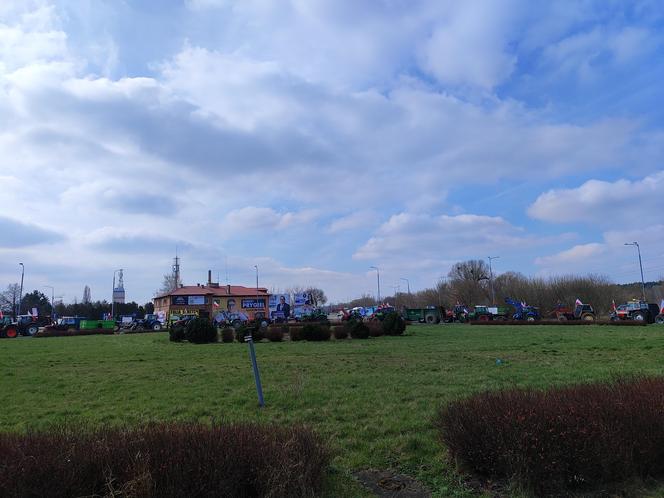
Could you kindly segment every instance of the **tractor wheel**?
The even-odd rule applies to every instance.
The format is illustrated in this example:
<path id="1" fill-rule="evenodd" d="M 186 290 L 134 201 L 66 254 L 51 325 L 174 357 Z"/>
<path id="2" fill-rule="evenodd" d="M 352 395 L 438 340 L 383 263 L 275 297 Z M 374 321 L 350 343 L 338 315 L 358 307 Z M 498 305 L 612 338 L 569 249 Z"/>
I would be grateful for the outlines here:
<path id="1" fill-rule="evenodd" d="M 155 331 L 160 331 L 161 329 L 162 328 L 160 323 L 158 322 L 154 324 L 153 323 L 152 330 Z"/>
<path id="2" fill-rule="evenodd" d="M 558 321 L 563 322 L 567 321 L 568 320 L 566 316 L 563 314 L 559 314 L 558 317 Z"/>
<path id="3" fill-rule="evenodd" d="M 34 336 L 39 330 L 39 326 L 35 324 L 31 324 L 31 325 L 27 327 L 26 331 L 29 336 Z"/>
<path id="4" fill-rule="evenodd" d="M 6 329 L 5 333 L 5 337 L 10 338 L 17 338 L 18 336 L 18 332 L 16 328 L 14 327 L 10 327 Z"/>
<path id="5" fill-rule="evenodd" d="M 532 322 L 536 321 L 535 317 L 531 316 L 529 316 L 525 319 L 527 320 L 525 321 Z"/>
<path id="6" fill-rule="evenodd" d="M 595 321 L 595 317 L 594 315 L 589 313 L 586 313 L 581 315 L 581 320 L 586 321 Z"/>
<path id="7" fill-rule="evenodd" d="M 656 316 L 655 321 L 656 323 L 660 325 L 664 325 L 664 314 L 660 314 Z"/>
<path id="8" fill-rule="evenodd" d="M 633 320 L 643 322 L 644 320 L 645 322 L 647 318 L 644 312 L 636 312 L 632 317 Z"/>
<path id="9" fill-rule="evenodd" d="M 232 324 L 233 328 L 238 329 L 239 329 L 242 324 L 242 321 L 238 319 L 237 319 L 232 322 Z"/>
<path id="10" fill-rule="evenodd" d="M 436 319 L 435 315 L 431 314 L 429 314 L 425 316 L 425 322 L 428 324 L 434 324 L 436 323 Z"/>

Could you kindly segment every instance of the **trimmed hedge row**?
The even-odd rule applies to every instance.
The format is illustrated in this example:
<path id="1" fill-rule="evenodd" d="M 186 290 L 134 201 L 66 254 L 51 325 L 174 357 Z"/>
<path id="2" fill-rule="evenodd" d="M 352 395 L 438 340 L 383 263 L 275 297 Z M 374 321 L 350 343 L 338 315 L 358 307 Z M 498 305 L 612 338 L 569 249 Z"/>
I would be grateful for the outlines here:
<path id="1" fill-rule="evenodd" d="M 552 326 L 576 326 L 583 325 L 587 326 L 598 325 L 623 326 L 645 326 L 649 324 L 645 321 L 626 320 L 612 321 L 605 320 L 599 321 L 571 320 L 564 321 L 552 320 L 529 321 L 519 320 L 473 320 L 468 322 L 470 325 L 496 326 L 514 326 L 512 325 L 523 326 L 541 325 Z"/>
<path id="2" fill-rule="evenodd" d="M 199 497 L 245 497 L 249 496 L 290 497 L 307 497 L 319 494 L 330 458 L 319 437 L 310 430 L 300 426 L 286 427 L 241 424 L 221 426 L 188 425 L 172 423 L 162 423 L 133 429 L 103 428 L 92 431 L 57 427 L 47 432 L 30 432 L 26 434 L 0 433 L 0 497 L 132 496 L 137 498 L 194 496 Z"/>
<path id="3" fill-rule="evenodd" d="M 602 383 L 584 384 L 547 390 L 515 389 L 482 393 L 440 408 L 435 422 L 441 439 L 449 451 L 449 456 L 463 468 L 488 478 L 515 479 L 524 487 L 538 495 L 590 488 L 607 483 L 639 478 L 664 476 L 664 377 L 632 377 Z"/>

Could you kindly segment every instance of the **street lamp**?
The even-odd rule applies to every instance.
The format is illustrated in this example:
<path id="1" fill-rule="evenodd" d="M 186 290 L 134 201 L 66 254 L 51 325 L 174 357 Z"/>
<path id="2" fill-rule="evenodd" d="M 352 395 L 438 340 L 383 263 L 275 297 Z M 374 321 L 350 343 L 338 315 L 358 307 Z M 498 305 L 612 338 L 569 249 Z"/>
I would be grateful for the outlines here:
<path id="1" fill-rule="evenodd" d="M 123 270 L 121 269 L 117 269 L 119 270 L 114 270 L 113 275 L 113 283 L 112 296 L 111 305 L 112 303 L 111 310 L 111 320 L 115 320 L 115 306 L 114 308 L 115 303 L 115 299 L 114 295 L 115 291 L 115 279 L 117 272 L 121 272 Z"/>
<path id="2" fill-rule="evenodd" d="M 492 264 L 492 260 L 501 258 L 499 257 L 501 256 L 492 257 L 490 256 L 486 258 L 489 260 L 490 270 L 490 286 L 491 292 L 492 304 L 495 304 L 495 294 L 493 284 Z"/>
<path id="3" fill-rule="evenodd" d="M 18 311 L 15 315 L 20 315 L 21 311 L 22 297 L 24 278 L 24 265 L 21 261 L 19 264 L 20 265 L 22 269 L 21 274 L 21 278 L 20 291 L 18 305 Z"/>
<path id="4" fill-rule="evenodd" d="M 45 288 L 50 288 L 52 292 L 51 295 L 51 319 L 53 319 L 54 313 L 54 287 L 49 285 L 44 285 Z"/>
<path id="5" fill-rule="evenodd" d="M 377 301 L 380 306 L 381 301 L 380 294 L 380 279 L 379 268 L 375 266 L 371 266 L 368 268 L 376 270 L 377 274 Z"/>
<path id="6" fill-rule="evenodd" d="M 626 243 L 623 245 L 630 246 L 636 246 L 637 249 L 639 262 L 641 278 L 642 286 L 642 295 L 644 303 L 646 301 L 645 286 L 644 277 L 643 273 L 642 262 L 639 243 L 635 241 L 635 242 L 630 243 Z"/>
<path id="7" fill-rule="evenodd" d="M 407 291 L 410 296 L 411 293 L 409 281 L 407 278 L 403 278 L 403 277 L 399 279 L 402 280 L 404 280 L 407 284 Z"/>

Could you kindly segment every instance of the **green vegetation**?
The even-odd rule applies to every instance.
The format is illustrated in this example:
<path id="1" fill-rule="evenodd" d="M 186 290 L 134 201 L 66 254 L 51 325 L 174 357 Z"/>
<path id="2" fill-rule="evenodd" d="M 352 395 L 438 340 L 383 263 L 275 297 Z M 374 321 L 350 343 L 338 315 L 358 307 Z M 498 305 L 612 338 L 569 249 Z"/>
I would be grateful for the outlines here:
<path id="1" fill-rule="evenodd" d="M 440 403 L 483 390 L 515 386 L 543 387 L 603 379 L 622 373 L 660 374 L 664 369 L 664 329 L 658 327 L 566 326 L 479 327 L 466 325 L 409 326 L 405 336 L 322 342 L 262 342 L 256 345 L 267 406 L 259 410 L 246 345 L 237 343 L 199 345 L 169 342 L 167 333 L 7 340 L 0 341 L 0 425 L 4 431 L 21 431 L 27 428 L 45 428 L 54 423 L 133 424 L 153 420 L 304 422 L 326 437 L 334 454 L 330 495 L 357 495 L 359 491 L 350 478 L 351 472 L 365 468 L 393 468 L 418 479 L 440 496 L 470 494 L 445 461 L 444 451 L 437 444 L 432 420 Z"/>

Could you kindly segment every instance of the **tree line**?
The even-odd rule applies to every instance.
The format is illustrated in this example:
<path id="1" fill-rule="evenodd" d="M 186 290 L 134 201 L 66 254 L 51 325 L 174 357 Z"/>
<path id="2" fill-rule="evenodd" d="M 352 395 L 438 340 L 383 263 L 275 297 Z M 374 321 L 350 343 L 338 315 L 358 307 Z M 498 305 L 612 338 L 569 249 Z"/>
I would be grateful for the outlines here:
<path id="1" fill-rule="evenodd" d="M 454 265 L 446 277 L 440 279 L 435 287 L 424 289 L 410 294 L 399 292 L 382 298 L 382 301 L 398 307 L 419 308 L 429 306 L 441 306 L 450 308 L 457 304 L 469 306 L 483 304 L 504 305 L 506 296 L 539 307 L 543 314 L 553 310 L 558 303 L 573 307 L 577 298 L 585 304 L 591 304 L 599 315 L 606 315 L 610 312 L 613 302 L 619 304 L 631 299 L 640 299 L 642 295 L 641 283 L 621 284 L 614 283 L 606 276 L 592 274 L 583 276 L 575 275 L 568 275 L 545 277 L 530 277 L 517 272 L 507 272 L 491 276 L 488 265 L 482 260 L 468 260 Z M 646 282 L 646 297 L 648 301 L 659 304 L 664 297 L 664 281 Z M 350 307 L 376 305 L 375 296 L 367 294 L 347 303 L 339 303 L 339 306 Z"/>

